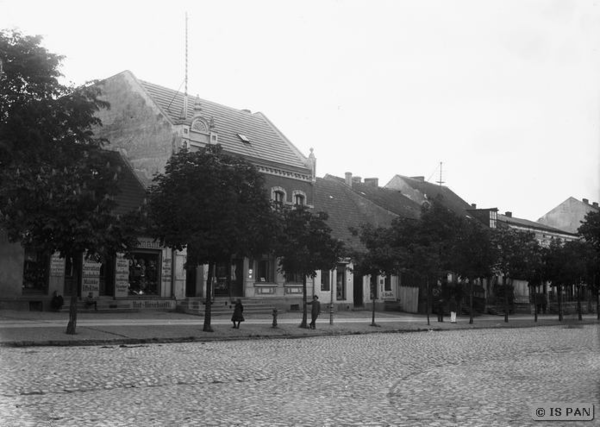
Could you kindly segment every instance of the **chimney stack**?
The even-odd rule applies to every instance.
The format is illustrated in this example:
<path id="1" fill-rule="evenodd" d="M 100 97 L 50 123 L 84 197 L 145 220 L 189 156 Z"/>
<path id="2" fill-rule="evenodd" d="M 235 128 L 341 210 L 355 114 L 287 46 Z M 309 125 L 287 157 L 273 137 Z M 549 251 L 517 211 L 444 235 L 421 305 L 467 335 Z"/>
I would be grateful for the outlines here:
<path id="1" fill-rule="evenodd" d="M 472 209 L 477 209 L 477 205 L 474 203 L 471 204 Z"/>
<path id="2" fill-rule="evenodd" d="M 583 203 L 587 204 L 585 205 L 589 204 L 589 200 L 587 198 L 584 198 L 582 199 Z"/>
<path id="3" fill-rule="evenodd" d="M 352 187 L 352 173 L 350 172 L 346 172 L 345 175 L 345 183 L 350 187 Z"/>
<path id="4" fill-rule="evenodd" d="M 379 187 L 378 182 L 378 178 L 365 178 L 364 181 L 364 183 L 370 186 L 377 187 Z"/>
<path id="5" fill-rule="evenodd" d="M 356 176 L 352 178 L 352 183 L 361 183 L 361 179 L 363 179 L 359 176 Z"/>
<path id="6" fill-rule="evenodd" d="M 599 208 L 597 207 L 599 207 L 598 202 L 594 202 L 592 203 L 593 207 Z"/>
<path id="7" fill-rule="evenodd" d="M 512 218 L 512 212 L 508 211 L 506 211 L 505 214 L 506 217 Z"/>

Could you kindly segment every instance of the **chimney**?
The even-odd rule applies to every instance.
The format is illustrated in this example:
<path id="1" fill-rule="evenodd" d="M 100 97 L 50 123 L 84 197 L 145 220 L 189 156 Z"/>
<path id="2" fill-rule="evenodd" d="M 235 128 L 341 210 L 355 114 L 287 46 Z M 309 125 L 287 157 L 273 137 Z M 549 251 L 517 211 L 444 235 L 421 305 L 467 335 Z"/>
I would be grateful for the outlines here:
<path id="1" fill-rule="evenodd" d="M 363 179 L 359 176 L 357 176 L 352 178 L 352 183 L 361 183 L 361 179 Z"/>
<path id="2" fill-rule="evenodd" d="M 477 209 L 477 205 L 474 203 L 471 204 L 472 209 Z"/>
<path id="3" fill-rule="evenodd" d="M 364 183 L 370 186 L 376 187 L 380 186 L 378 184 L 378 178 L 365 178 L 364 181 Z"/>
<path id="4" fill-rule="evenodd" d="M 425 177 L 423 176 L 415 176 L 410 178 L 418 181 L 423 182 L 425 181 Z"/>
<path id="5" fill-rule="evenodd" d="M 599 208 L 597 207 L 599 207 L 598 202 L 594 202 L 592 203 L 593 207 Z"/>
<path id="6" fill-rule="evenodd" d="M 512 212 L 508 211 L 506 211 L 505 214 L 506 217 L 512 218 Z"/>
<path id="7" fill-rule="evenodd" d="M 584 198 L 582 199 L 583 203 L 588 204 L 589 204 L 589 200 L 586 198 Z"/>
<path id="8" fill-rule="evenodd" d="M 352 184 L 352 173 L 350 172 L 346 172 L 345 175 L 345 181 L 346 185 L 350 186 L 351 188 Z"/>

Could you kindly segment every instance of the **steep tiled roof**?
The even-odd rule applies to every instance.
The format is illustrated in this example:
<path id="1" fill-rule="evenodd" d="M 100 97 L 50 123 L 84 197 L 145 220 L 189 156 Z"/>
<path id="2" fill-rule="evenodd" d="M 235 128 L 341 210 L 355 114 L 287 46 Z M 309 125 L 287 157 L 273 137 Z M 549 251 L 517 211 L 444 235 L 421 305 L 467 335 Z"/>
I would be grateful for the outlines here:
<path id="1" fill-rule="evenodd" d="M 251 113 L 246 110 L 239 110 L 210 101 L 189 96 L 187 118 L 184 122 L 189 125 L 194 115 L 195 102 L 199 101 L 202 109 L 201 115 L 208 120 L 214 119 L 215 130 L 218 135 L 219 142 L 227 152 L 238 154 L 251 159 L 261 160 L 278 164 L 283 164 L 289 167 L 302 169 L 306 173 L 306 158 L 261 112 Z M 180 92 L 141 80 L 137 80 L 150 97 L 169 119 L 174 123 L 179 122 L 184 103 L 184 95 Z M 238 134 L 244 135 L 250 142 L 243 142 Z"/>
<path id="2" fill-rule="evenodd" d="M 412 191 L 401 190 L 406 196 L 417 202 L 421 202 L 420 198 L 424 195 L 430 200 L 437 199 L 450 210 L 461 216 L 467 215 L 466 210 L 471 209 L 471 205 L 461 198 L 447 187 L 428 182 L 421 178 L 413 178 L 400 175 L 396 175 L 385 187 L 397 189 L 394 183 L 397 180 L 402 180 L 409 186 Z"/>
<path id="3" fill-rule="evenodd" d="M 316 178 L 314 190 L 314 210 L 327 212 L 329 216 L 328 224 L 332 229 L 332 235 L 336 238 L 342 240 L 348 249 L 363 249 L 358 237 L 353 236 L 349 229 L 351 227 L 357 228 L 362 224 L 369 223 L 376 226 L 389 226 L 393 219 L 398 216 L 394 213 L 375 204 L 362 195 L 354 191 L 344 183 L 334 179 Z"/>
<path id="4" fill-rule="evenodd" d="M 145 194 L 145 190 L 131 167 L 126 160 L 122 157 L 120 153 L 115 151 L 106 151 L 105 155 L 111 164 L 119 166 L 121 170 L 118 176 L 118 184 L 120 191 L 115 198 L 117 205 L 113 214 L 119 215 L 123 215 L 139 208 L 144 202 Z"/>

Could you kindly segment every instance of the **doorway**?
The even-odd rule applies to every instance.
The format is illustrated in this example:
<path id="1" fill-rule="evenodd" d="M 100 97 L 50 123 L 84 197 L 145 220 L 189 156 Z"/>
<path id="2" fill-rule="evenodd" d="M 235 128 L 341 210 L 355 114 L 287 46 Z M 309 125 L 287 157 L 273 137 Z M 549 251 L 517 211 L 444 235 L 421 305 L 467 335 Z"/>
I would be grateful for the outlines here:
<path id="1" fill-rule="evenodd" d="M 357 274 L 355 274 L 353 278 L 353 284 L 354 306 L 357 307 L 363 307 L 364 303 L 363 284 L 363 277 Z"/>

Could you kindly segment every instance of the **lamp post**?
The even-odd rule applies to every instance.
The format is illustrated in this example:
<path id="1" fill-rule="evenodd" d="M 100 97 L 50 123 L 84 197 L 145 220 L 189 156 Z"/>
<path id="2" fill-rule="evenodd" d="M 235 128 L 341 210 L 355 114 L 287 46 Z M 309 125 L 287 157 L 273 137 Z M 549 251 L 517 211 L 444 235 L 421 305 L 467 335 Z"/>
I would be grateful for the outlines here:
<path id="1" fill-rule="evenodd" d="M 334 323 L 333 319 L 334 315 L 334 307 L 333 303 L 334 293 L 333 287 L 331 270 L 328 270 L 327 275 L 328 273 L 328 281 L 330 288 L 330 325 L 333 325 Z"/>

